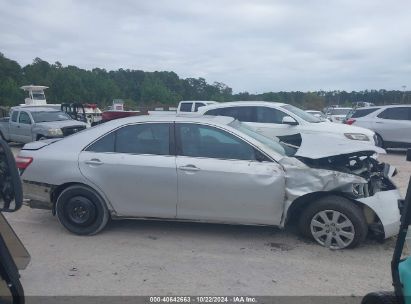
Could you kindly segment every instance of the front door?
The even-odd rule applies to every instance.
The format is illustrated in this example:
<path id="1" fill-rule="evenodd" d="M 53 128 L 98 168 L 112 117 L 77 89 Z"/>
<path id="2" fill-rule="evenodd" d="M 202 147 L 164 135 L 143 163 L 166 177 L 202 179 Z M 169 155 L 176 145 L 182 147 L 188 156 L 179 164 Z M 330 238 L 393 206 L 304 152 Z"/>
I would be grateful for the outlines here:
<path id="1" fill-rule="evenodd" d="M 102 191 L 106 195 L 117 214 L 121 216 L 139 217 L 176 218 L 177 196 L 177 177 L 174 152 L 170 151 L 170 136 L 173 124 L 163 123 L 144 123 L 125 126 L 106 135 L 88 147 L 79 155 L 79 164 L 82 174 Z"/>
<path id="2" fill-rule="evenodd" d="M 224 130 L 205 125 L 184 123 L 176 123 L 176 129 L 178 155 L 176 160 L 178 179 L 178 199 L 177 218 L 231 223 L 252 224 L 263 224 L 276 225 L 280 224 L 284 203 L 285 180 L 284 173 L 280 166 L 267 158 L 266 161 L 256 161 L 257 150 L 246 142 L 234 135 Z"/>
<path id="3" fill-rule="evenodd" d="M 20 111 L 20 114 L 18 120 L 18 124 L 16 129 L 16 133 L 18 137 L 18 141 L 24 143 L 28 143 L 32 141 L 32 125 L 33 123 L 31 118 L 28 112 L 24 111 Z"/>

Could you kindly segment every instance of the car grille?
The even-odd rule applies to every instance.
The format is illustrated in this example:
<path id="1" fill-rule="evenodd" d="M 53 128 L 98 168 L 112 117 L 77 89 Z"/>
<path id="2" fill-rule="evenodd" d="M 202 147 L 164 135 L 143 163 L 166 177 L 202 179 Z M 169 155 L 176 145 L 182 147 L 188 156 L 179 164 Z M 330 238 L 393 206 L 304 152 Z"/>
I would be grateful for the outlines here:
<path id="1" fill-rule="evenodd" d="M 85 129 L 87 127 L 83 126 L 69 126 L 71 127 L 67 127 L 61 128 L 63 133 L 63 136 L 67 136 L 78 132 Z"/>

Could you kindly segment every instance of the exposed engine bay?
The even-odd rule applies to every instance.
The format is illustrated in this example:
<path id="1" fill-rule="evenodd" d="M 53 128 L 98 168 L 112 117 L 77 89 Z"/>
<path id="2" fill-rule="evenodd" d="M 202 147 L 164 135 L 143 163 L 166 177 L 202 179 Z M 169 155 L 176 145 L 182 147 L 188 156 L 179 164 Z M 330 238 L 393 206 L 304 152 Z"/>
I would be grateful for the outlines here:
<path id="1" fill-rule="evenodd" d="M 396 174 L 396 170 L 387 164 L 379 162 L 373 156 L 375 153 L 371 151 L 366 151 L 339 155 L 317 159 L 313 159 L 302 157 L 296 157 L 311 168 L 324 169 L 338 171 L 359 176 L 365 179 L 369 183 L 365 184 L 355 184 L 353 191 L 356 196 L 361 197 L 366 197 L 371 196 L 378 192 L 392 190 L 396 188 L 394 184 L 391 182 L 390 178 Z"/>

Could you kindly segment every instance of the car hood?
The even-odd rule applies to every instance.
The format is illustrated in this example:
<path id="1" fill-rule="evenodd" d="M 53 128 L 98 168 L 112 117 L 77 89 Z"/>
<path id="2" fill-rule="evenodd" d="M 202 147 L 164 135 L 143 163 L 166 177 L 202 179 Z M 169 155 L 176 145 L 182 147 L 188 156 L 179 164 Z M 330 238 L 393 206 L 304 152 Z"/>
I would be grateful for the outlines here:
<path id="1" fill-rule="evenodd" d="M 372 154 L 377 153 L 386 154 L 385 150 L 369 143 L 361 141 L 357 141 L 353 140 L 348 141 L 337 136 L 329 135 L 324 135 L 318 136 L 318 134 L 300 134 L 302 141 L 300 146 L 294 156 L 307 158 L 314 159 L 319 159 L 327 157 L 363 152 Z"/>
<path id="2" fill-rule="evenodd" d="M 86 126 L 86 123 L 81 122 L 76 120 L 67 120 L 65 121 L 58 121 L 46 122 L 36 123 L 37 126 L 40 126 L 46 128 L 61 128 L 75 126 Z"/>

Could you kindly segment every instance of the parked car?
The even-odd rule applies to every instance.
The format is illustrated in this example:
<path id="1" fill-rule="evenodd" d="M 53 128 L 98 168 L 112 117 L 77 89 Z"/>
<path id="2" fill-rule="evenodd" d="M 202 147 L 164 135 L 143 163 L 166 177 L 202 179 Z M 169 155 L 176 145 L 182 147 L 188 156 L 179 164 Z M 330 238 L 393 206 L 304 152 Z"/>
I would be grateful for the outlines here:
<path id="1" fill-rule="evenodd" d="M 301 134 L 326 134 L 335 136 L 346 140 L 351 143 L 354 141 L 359 141 L 374 145 L 374 132 L 363 128 L 354 128 L 341 124 L 336 124 L 321 120 L 292 105 L 282 103 L 255 101 L 242 101 L 240 102 L 226 102 L 203 107 L 199 108 L 199 113 L 206 115 L 216 115 L 233 117 L 247 124 L 257 132 L 271 138 L 278 138 L 282 141 L 290 144 L 297 145 L 301 144 Z"/>
<path id="2" fill-rule="evenodd" d="M 74 120 L 64 112 L 52 108 L 37 106 L 20 106 L 11 108 L 10 117 L 0 120 L 0 136 L 3 140 L 24 143 L 50 138 L 61 137 L 73 134 L 86 128 L 86 123 Z"/>
<path id="3" fill-rule="evenodd" d="M 386 106 L 362 108 L 357 109 L 346 119 L 346 124 L 363 127 L 372 130 L 376 133 L 376 144 L 381 147 L 388 148 L 402 148 L 411 147 L 411 105 L 389 105 L 391 106 Z"/>
<path id="4" fill-rule="evenodd" d="M 305 112 L 310 114 L 318 118 L 322 121 L 330 121 L 323 112 L 316 110 L 305 110 Z"/>
<path id="5" fill-rule="evenodd" d="M 385 239 L 398 233 L 399 215 L 397 201 L 401 195 L 390 179 L 396 170 L 387 164 L 378 163 L 372 156 L 377 152 L 385 152 L 381 148 L 359 142 L 347 145 L 345 141 L 333 136 L 326 139 L 327 145 L 316 134 L 304 134 L 301 146 L 294 148 L 284 145 L 255 132 L 244 124 L 230 117 L 194 116 L 159 116 L 139 116 L 110 121 L 63 139 L 54 139 L 26 144 L 20 152 L 16 160 L 23 181 L 25 198 L 30 206 L 51 209 L 63 226 L 73 233 L 81 235 L 96 234 L 105 227 L 109 219 L 133 218 L 257 225 L 269 225 L 283 227 L 289 222 L 297 221 L 302 233 L 313 238 L 321 245 L 335 249 L 357 246 L 364 240 L 369 229 Z"/>
<path id="6" fill-rule="evenodd" d="M 199 108 L 204 106 L 213 104 L 217 104 L 217 102 L 215 101 L 181 101 L 178 106 L 177 110 L 177 114 L 178 113 L 197 112 Z"/>
<path id="7" fill-rule="evenodd" d="M 343 123 L 343 122 L 347 115 L 351 110 L 352 112 L 352 108 L 344 108 L 336 107 L 334 108 L 329 108 L 327 112 L 326 113 L 327 118 L 329 118 L 332 122 L 339 123 Z"/>

